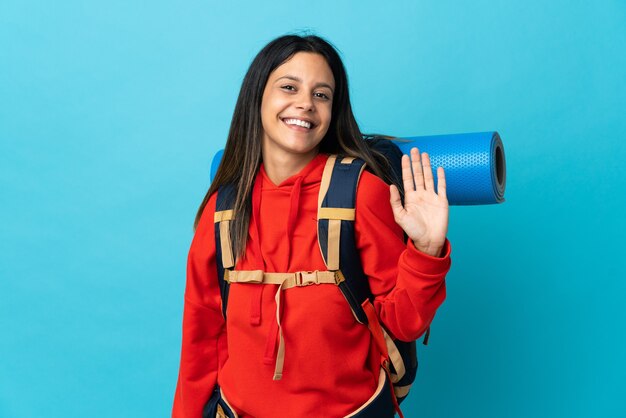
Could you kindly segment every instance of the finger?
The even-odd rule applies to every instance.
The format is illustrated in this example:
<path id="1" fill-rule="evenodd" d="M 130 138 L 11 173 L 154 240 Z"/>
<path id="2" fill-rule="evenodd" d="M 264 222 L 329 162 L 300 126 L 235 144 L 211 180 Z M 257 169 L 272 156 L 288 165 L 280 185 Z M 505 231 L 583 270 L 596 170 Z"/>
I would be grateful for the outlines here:
<path id="1" fill-rule="evenodd" d="M 438 167 L 437 171 L 438 183 L 437 188 L 438 188 L 437 192 L 439 196 L 444 198 L 447 199 L 447 190 L 445 174 L 444 169 L 443 167 Z"/>
<path id="2" fill-rule="evenodd" d="M 403 154 L 402 159 L 402 171 L 403 183 L 405 194 L 415 190 L 413 175 L 411 171 L 410 162 L 409 156 Z"/>
<path id="3" fill-rule="evenodd" d="M 430 191 L 434 191 L 434 180 L 433 176 L 432 169 L 429 157 L 427 153 L 422 153 L 422 161 L 424 181 L 425 186 L 426 190 Z"/>
<path id="4" fill-rule="evenodd" d="M 399 191 L 395 185 L 391 185 L 390 188 L 390 202 L 394 215 L 394 216 L 398 217 L 404 208 L 403 207 L 401 201 L 401 197 Z"/>
<path id="5" fill-rule="evenodd" d="M 412 166 L 415 184 L 415 190 L 424 190 L 424 180 L 422 166 L 420 159 L 420 154 L 418 148 L 411 148 L 411 156 Z"/>

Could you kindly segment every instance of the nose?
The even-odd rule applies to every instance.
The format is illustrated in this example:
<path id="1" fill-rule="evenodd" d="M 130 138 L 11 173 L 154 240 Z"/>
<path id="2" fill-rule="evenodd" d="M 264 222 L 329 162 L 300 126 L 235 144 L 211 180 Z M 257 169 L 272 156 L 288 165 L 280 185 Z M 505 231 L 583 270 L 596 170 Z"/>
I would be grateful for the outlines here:
<path id="1" fill-rule="evenodd" d="M 297 98 L 297 100 L 296 107 L 305 111 L 313 111 L 314 109 L 314 103 L 312 99 L 312 93 L 304 91 L 301 91 Z"/>

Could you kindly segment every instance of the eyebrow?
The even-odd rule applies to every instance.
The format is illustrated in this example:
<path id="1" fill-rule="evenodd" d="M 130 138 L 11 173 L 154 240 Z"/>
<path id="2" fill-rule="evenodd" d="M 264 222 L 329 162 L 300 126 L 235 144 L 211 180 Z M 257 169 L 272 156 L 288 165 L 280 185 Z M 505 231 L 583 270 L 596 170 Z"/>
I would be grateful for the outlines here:
<path id="1" fill-rule="evenodd" d="M 277 79 L 276 82 L 277 82 L 282 79 L 288 79 L 299 82 L 303 82 L 301 81 L 303 80 L 298 77 L 291 75 L 286 75 Z M 314 87 L 325 87 L 329 89 L 334 93 L 334 89 L 328 84 L 327 83 L 319 82 L 314 85 Z"/>

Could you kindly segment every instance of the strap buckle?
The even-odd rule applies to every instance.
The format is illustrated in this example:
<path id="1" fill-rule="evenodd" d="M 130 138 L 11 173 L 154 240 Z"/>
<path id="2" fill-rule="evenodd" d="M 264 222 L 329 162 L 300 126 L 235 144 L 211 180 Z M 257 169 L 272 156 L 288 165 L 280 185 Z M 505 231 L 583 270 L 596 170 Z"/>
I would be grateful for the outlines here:
<path id="1" fill-rule="evenodd" d="M 345 277 L 341 271 L 342 270 L 337 270 L 333 273 L 335 273 L 335 281 L 337 285 L 345 281 Z"/>
<path id="2" fill-rule="evenodd" d="M 298 287 L 311 285 L 320 284 L 319 279 L 317 275 L 317 271 L 300 271 L 295 273 L 295 282 Z"/>

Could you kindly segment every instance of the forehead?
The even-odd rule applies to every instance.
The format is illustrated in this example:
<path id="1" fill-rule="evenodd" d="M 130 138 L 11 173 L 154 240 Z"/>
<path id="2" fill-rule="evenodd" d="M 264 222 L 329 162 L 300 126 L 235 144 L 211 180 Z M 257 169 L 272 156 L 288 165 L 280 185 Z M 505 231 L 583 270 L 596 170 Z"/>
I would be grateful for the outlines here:
<path id="1" fill-rule="evenodd" d="M 289 76 L 307 82 L 324 82 L 334 87 L 334 76 L 325 58 L 320 54 L 308 52 L 298 52 L 289 59 L 275 69 L 270 75 L 270 80 L 275 80 L 282 77 Z"/>

